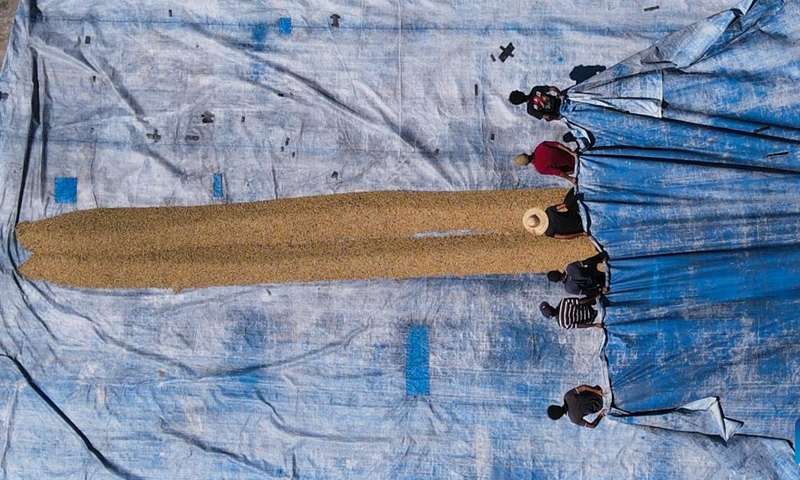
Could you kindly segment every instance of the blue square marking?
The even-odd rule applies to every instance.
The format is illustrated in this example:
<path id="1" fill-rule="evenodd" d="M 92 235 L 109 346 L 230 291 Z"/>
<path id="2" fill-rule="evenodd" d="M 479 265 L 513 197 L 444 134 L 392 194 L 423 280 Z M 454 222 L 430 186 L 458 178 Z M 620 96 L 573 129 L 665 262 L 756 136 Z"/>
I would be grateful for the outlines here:
<path id="1" fill-rule="evenodd" d="M 407 342 L 406 365 L 406 385 L 407 395 L 411 396 L 416 395 L 428 395 L 430 391 L 429 356 L 429 349 L 428 328 L 425 326 L 412 326 L 409 331 Z"/>
<path id="2" fill-rule="evenodd" d="M 223 191 L 223 176 L 220 172 L 213 175 L 213 196 L 216 198 L 222 198 L 224 194 Z"/>
<path id="3" fill-rule="evenodd" d="M 292 28 L 292 23 L 291 18 L 287 17 L 280 17 L 279 20 L 279 29 L 280 33 L 286 35 L 291 34 Z"/>
<path id="4" fill-rule="evenodd" d="M 55 203 L 76 203 L 77 199 L 77 177 L 55 177 Z"/>

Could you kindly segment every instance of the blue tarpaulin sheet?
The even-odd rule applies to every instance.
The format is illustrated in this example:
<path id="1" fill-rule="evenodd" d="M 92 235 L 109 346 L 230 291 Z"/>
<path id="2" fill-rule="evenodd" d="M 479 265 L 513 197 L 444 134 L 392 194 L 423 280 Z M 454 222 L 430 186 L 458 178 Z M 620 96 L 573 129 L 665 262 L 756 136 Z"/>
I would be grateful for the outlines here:
<path id="1" fill-rule="evenodd" d="M 594 237 L 612 256 L 613 306 L 608 309 L 609 341 L 606 352 L 616 408 L 636 412 L 672 409 L 707 396 L 718 397 L 724 416 L 744 422 L 738 432 L 794 440 L 794 422 L 800 415 L 800 369 L 795 334 L 800 326 L 800 286 L 796 275 L 800 252 L 800 198 L 796 193 L 798 161 L 800 50 L 794 43 L 800 32 L 794 20 L 800 12 L 798 4 L 766 1 L 724 12 L 678 33 L 575 88 L 578 99 L 566 107 L 570 121 L 593 133 L 595 142 L 582 158 L 581 185 L 592 221 Z M 606 94 L 627 101 L 625 87 L 655 73 L 658 86 L 652 96 L 659 110 L 654 114 L 623 102 L 613 107 L 598 105 Z M 771 58 L 768 51 L 781 51 L 780 57 Z M 645 96 L 639 90 L 634 101 L 639 102 Z M 592 103 L 581 103 L 586 94 Z"/>
<path id="2" fill-rule="evenodd" d="M 795 2 L 672 1 L 655 9 L 639 2 L 566 2 L 534 6 L 504 2 L 328 1 L 202 2 L 27 0 L 20 4 L 0 80 L 0 183 L 0 321 L 0 470 L 4 478 L 438 478 L 688 478 L 800 478 L 790 441 L 799 408 L 797 247 L 800 202 L 797 194 L 798 58 Z M 605 310 L 606 330 L 565 331 L 538 315 L 539 301 L 557 302 L 565 293 L 541 275 L 333 282 L 215 288 L 183 291 L 75 289 L 21 278 L 15 268 L 28 257 L 13 235 L 14 224 L 82 209 L 211 204 L 374 190 L 469 190 L 565 186 L 565 181 L 512 166 L 510 158 L 544 140 L 558 139 L 570 127 L 587 146 L 579 163 L 579 185 L 594 241 L 608 251 L 611 288 Z M 563 122 L 537 122 L 506 101 L 509 91 L 546 83 L 565 87 L 575 66 L 609 67 L 568 91 Z M 612 415 L 592 431 L 546 418 L 545 410 L 571 388 L 583 383 L 603 386 Z M 75 203 L 58 202 L 57 178 L 76 178 Z M 508 42 L 516 45 L 513 58 L 497 59 Z"/>

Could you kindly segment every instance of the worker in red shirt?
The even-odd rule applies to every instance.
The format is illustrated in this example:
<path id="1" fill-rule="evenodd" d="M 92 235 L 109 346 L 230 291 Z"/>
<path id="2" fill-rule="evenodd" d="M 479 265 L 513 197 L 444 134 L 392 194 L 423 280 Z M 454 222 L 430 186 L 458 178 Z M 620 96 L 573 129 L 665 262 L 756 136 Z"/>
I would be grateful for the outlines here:
<path id="1" fill-rule="evenodd" d="M 514 157 L 514 163 L 519 166 L 524 166 L 532 163 L 535 168 L 540 174 L 558 176 L 567 180 L 573 184 L 577 183 L 576 177 L 571 176 L 575 171 L 576 152 L 558 142 L 552 141 L 548 141 L 538 144 L 531 155 L 525 154 L 520 154 Z"/>

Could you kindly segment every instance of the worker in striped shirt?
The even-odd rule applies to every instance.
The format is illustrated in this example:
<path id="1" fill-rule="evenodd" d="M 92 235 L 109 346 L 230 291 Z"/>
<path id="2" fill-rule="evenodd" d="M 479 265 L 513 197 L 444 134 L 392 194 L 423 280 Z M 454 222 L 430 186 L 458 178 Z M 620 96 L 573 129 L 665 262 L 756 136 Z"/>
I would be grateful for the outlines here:
<path id="1" fill-rule="evenodd" d="M 594 323 L 598 313 L 592 305 L 600 298 L 601 294 L 599 293 L 593 296 L 582 298 L 572 297 L 563 299 L 555 308 L 546 302 L 542 302 L 539 307 L 542 314 L 545 318 L 556 318 L 560 327 L 565 329 L 582 328 L 588 328 L 592 327 L 601 328 L 605 327 L 603 323 Z"/>

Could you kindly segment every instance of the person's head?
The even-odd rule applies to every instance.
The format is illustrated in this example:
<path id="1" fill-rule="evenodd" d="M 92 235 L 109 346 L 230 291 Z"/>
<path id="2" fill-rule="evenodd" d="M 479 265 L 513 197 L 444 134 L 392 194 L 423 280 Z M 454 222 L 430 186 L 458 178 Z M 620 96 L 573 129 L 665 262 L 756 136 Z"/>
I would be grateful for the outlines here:
<path id="1" fill-rule="evenodd" d="M 523 153 L 522 154 L 516 155 L 513 160 L 514 164 L 518 166 L 525 166 L 529 164 L 530 164 L 532 157 L 533 156 Z"/>
<path id="2" fill-rule="evenodd" d="M 528 101 L 529 97 L 528 95 L 521 91 L 515 90 L 510 93 L 509 98 L 509 102 L 514 105 L 520 105 Z"/>
<path id="3" fill-rule="evenodd" d="M 567 410 L 566 406 L 550 405 L 547 410 L 548 417 L 552 420 L 558 420 L 566 414 Z"/>
<path id="4" fill-rule="evenodd" d="M 557 313 L 557 309 L 549 304 L 548 302 L 542 302 L 539 307 L 541 314 L 546 318 L 553 318 Z"/>
<path id="5" fill-rule="evenodd" d="M 553 270 L 547 273 L 547 277 L 550 282 L 554 282 L 554 283 L 563 281 L 565 276 L 562 272 Z"/>

